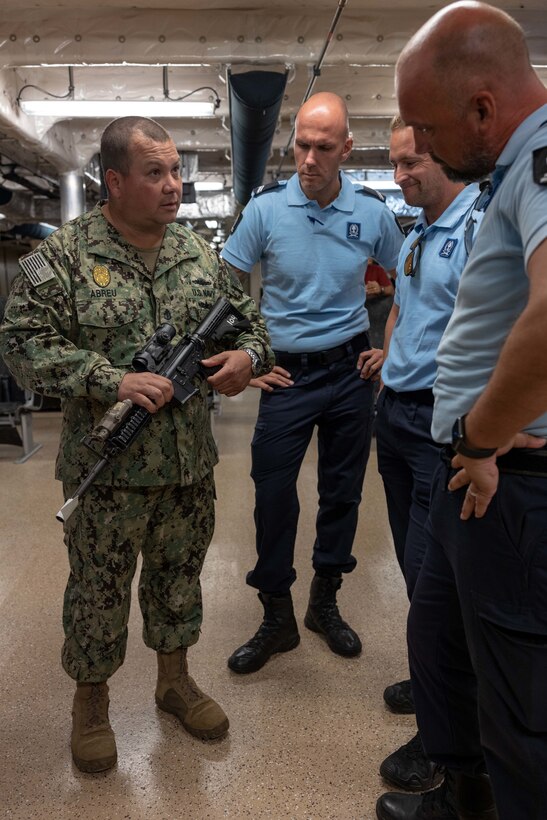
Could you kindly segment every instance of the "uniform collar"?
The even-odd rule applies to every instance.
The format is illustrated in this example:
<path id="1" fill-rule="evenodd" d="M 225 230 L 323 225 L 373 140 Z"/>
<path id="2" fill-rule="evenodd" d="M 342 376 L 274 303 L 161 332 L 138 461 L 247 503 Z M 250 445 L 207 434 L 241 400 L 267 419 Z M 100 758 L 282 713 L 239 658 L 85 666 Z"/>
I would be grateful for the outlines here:
<path id="1" fill-rule="evenodd" d="M 337 198 L 330 203 L 326 208 L 333 207 L 340 211 L 346 211 L 351 213 L 354 209 L 355 201 L 355 190 L 353 185 L 345 173 L 340 171 L 341 188 Z M 287 184 L 287 205 L 299 207 L 306 206 L 318 207 L 316 200 L 310 200 L 302 191 L 297 172 L 289 180 Z"/>
<path id="2" fill-rule="evenodd" d="M 513 133 L 501 153 L 496 163 L 496 169 L 506 168 L 511 165 L 516 159 L 521 148 L 536 131 L 545 123 L 547 123 L 547 104 L 541 106 L 520 123 L 520 124 Z"/>
<path id="3" fill-rule="evenodd" d="M 480 192 L 479 186 L 476 182 L 468 185 L 459 193 L 445 210 L 433 224 L 427 226 L 423 210 L 420 213 L 416 221 L 415 228 L 421 232 L 425 233 L 429 230 L 442 229 L 450 229 L 455 228 L 462 218 L 462 213 L 468 210 L 475 201 Z"/>
<path id="4" fill-rule="evenodd" d="M 94 255 L 122 262 L 138 269 L 150 278 L 152 275 L 146 266 L 139 252 L 129 243 L 124 238 L 104 216 L 101 209 L 105 201 L 100 201 L 89 214 L 88 233 L 88 248 Z M 175 223 L 167 224 L 154 275 L 155 277 L 174 265 L 178 261 L 199 256 L 199 250 L 190 239 L 189 232 L 179 226 L 175 229 Z"/>

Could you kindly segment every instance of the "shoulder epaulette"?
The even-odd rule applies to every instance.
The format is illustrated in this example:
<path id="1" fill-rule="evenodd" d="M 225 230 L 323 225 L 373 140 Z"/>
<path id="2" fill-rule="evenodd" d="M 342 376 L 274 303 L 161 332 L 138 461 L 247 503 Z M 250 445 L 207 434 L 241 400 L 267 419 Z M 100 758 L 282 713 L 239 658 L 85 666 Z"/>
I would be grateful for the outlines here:
<path id="1" fill-rule="evenodd" d="M 274 190 L 282 185 L 286 181 L 275 180 L 271 182 L 254 188 L 252 192 L 252 196 L 258 196 L 266 192 Z"/>
<path id="2" fill-rule="evenodd" d="M 382 202 L 385 202 L 385 196 L 380 192 L 372 188 L 362 185 L 356 187 L 356 191 L 365 195 L 370 196 L 376 198 Z"/>
<path id="3" fill-rule="evenodd" d="M 542 185 L 547 185 L 547 146 L 536 149 L 533 153 L 533 178 L 536 183 Z"/>

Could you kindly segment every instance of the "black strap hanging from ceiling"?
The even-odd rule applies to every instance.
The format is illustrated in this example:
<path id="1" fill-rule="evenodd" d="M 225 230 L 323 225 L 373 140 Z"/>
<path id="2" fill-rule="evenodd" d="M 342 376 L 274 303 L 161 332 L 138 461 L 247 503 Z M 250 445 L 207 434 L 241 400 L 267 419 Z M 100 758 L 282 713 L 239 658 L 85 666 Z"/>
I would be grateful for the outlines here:
<path id="1" fill-rule="evenodd" d="M 342 13 L 346 5 L 348 0 L 338 0 L 338 5 L 320 55 L 312 70 L 312 75 L 301 103 L 302 106 L 310 96 L 317 78 L 321 75 L 321 67 L 328 47 L 333 39 L 334 33 Z M 293 140 L 295 129 L 294 124 L 285 148 L 281 152 L 281 158 L 275 176 L 278 177 Z"/>

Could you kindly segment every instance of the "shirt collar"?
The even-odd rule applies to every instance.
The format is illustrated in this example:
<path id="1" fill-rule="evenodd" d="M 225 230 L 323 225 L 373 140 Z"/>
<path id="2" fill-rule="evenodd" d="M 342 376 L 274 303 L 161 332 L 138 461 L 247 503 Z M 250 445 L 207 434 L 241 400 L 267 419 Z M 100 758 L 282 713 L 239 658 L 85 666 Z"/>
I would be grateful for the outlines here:
<path id="1" fill-rule="evenodd" d="M 351 212 L 354 210 L 355 200 L 355 187 L 347 175 L 340 171 L 341 188 L 337 198 L 326 207 L 335 207 L 337 210 Z M 287 204 L 290 206 L 305 206 L 310 205 L 318 207 L 317 202 L 308 198 L 302 191 L 297 172 L 289 180 L 287 184 Z"/>
<path id="2" fill-rule="evenodd" d="M 462 218 L 462 213 L 471 207 L 479 194 L 479 186 L 476 182 L 468 185 L 461 191 L 458 194 L 450 204 L 434 223 L 427 225 L 423 211 L 422 210 L 416 221 L 415 228 L 425 233 L 429 230 L 444 229 L 450 229 L 455 228 Z"/>
<path id="3" fill-rule="evenodd" d="M 521 148 L 536 131 L 545 123 L 547 123 L 547 103 L 537 109 L 525 119 L 520 124 L 513 133 L 501 153 L 496 163 L 496 169 L 506 168 L 514 162 Z"/>
<path id="4" fill-rule="evenodd" d="M 102 206 L 106 201 L 100 201 L 89 214 L 88 231 L 88 241 L 90 250 L 93 254 L 98 255 L 125 263 L 141 269 L 147 276 L 152 277 L 137 249 L 126 241 L 111 223 L 107 220 L 102 212 Z M 176 223 L 168 223 L 166 228 L 154 275 L 156 276 L 180 260 L 198 257 L 199 253 L 197 246 L 190 242 L 188 237 L 189 233 L 185 228 L 182 232 Z"/>

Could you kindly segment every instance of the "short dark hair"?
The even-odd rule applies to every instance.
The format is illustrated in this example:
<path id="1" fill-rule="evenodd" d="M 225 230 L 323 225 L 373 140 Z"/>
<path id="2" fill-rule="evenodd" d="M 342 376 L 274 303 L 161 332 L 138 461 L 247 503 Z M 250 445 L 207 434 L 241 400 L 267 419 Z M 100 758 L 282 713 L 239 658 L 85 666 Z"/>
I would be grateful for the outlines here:
<path id="1" fill-rule="evenodd" d="M 103 177 L 107 170 L 111 169 L 125 175 L 129 174 L 130 166 L 129 146 L 134 134 L 139 133 L 155 142 L 164 143 L 172 139 L 169 133 L 157 122 L 149 118 L 134 116 L 128 116 L 115 119 L 106 128 L 101 137 L 100 154 Z"/>
<path id="2" fill-rule="evenodd" d="M 406 128 L 406 125 L 402 119 L 399 114 L 395 114 L 390 123 L 390 130 L 392 133 L 396 130 L 400 130 L 401 129 Z"/>

